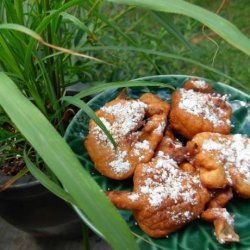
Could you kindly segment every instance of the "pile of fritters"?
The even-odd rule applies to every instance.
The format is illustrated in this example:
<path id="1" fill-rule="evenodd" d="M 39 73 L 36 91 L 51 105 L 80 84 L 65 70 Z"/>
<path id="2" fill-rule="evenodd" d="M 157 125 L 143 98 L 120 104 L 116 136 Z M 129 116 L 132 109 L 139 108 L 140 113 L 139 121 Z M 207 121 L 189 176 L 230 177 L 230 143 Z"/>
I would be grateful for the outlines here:
<path id="1" fill-rule="evenodd" d="M 143 94 L 138 100 L 128 98 L 124 91 L 114 100 L 109 102 L 95 113 L 102 121 L 116 142 L 116 150 L 103 131 L 91 119 L 89 127 L 89 133 L 85 141 L 85 146 L 97 170 L 106 177 L 118 180 L 122 180 L 133 176 L 133 191 L 114 191 L 107 192 L 107 196 L 117 208 L 131 210 L 141 229 L 151 237 L 165 237 L 179 229 L 194 219 L 201 217 L 206 220 L 214 223 L 216 239 L 221 243 L 239 241 L 239 237 L 234 231 L 234 217 L 228 213 L 224 205 L 236 194 L 244 198 L 250 198 L 250 139 L 242 135 L 230 135 L 231 125 L 230 120 L 232 111 L 227 101 L 227 97 L 213 92 L 211 86 L 203 80 L 193 79 L 184 84 L 182 89 L 178 89 L 173 93 L 171 108 L 167 102 L 150 93 Z"/>

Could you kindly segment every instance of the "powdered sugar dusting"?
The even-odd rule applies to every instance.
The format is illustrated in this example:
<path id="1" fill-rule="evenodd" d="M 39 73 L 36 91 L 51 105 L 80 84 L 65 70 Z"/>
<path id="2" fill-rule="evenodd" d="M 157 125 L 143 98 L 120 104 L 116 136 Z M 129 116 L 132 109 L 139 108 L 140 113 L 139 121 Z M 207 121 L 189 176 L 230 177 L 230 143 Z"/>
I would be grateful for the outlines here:
<path id="1" fill-rule="evenodd" d="M 137 150 L 138 149 L 149 150 L 150 148 L 150 146 L 149 141 L 145 140 L 141 141 L 143 142 L 136 142 L 134 146 Z"/>
<path id="2" fill-rule="evenodd" d="M 191 80 L 191 83 L 196 87 L 201 89 L 205 89 L 206 87 L 206 82 L 203 80 Z"/>
<path id="3" fill-rule="evenodd" d="M 116 105 L 101 108 L 101 110 L 113 116 L 114 116 L 115 120 L 111 128 L 111 133 L 118 141 L 120 136 L 123 136 L 136 129 L 140 121 L 144 118 L 145 114 L 145 110 L 148 106 L 146 104 L 138 100 L 133 100 L 122 103 L 124 104 L 119 103 L 115 104 Z"/>
<path id="4" fill-rule="evenodd" d="M 168 144 L 172 146 L 176 149 L 183 147 L 182 143 L 177 139 L 174 140 L 170 138 L 164 138 Z"/>
<path id="5" fill-rule="evenodd" d="M 233 216 L 230 215 L 225 208 L 211 208 L 212 212 L 215 214 L 215 217 L 219 217 L 221 220 L 225 220 L 225 222 L 227 225 L 227 227 L 229 227 L 233 228 L 234 222 L 234 220 Z M 217 240 L 222 244 L 226 242 L 227 241 L 229 241 L 225 239 L 235 239 L 235 236 L 229 233 L 230 232 L 228 229 L 226 232 L 225 230 L 225 232 L 226 235 L 224 237 L 222 232 L 221 236 L 217 237 Z"/>
<path id="6" fill-rule="evenodd" d="M 244 180 L 250 185 L 250 139 L 240 134 L 236 134 L 229 137 L 219 137 L 219 139 L 215 141 L 212 138 L 208 139 L 203 143 L 202 148 L 203 151 L 212 151 L 219 152 L 217 159 L 218 163 L 224 166 L 226 177 L 229 183 L 232 184 L 232 181 L 230 177 L 229 168 L 231 167 L 235 167 L 239 173 L 240 173 L 244 176 Z"/>
<path id="7" fill-rule="evenodd" d="M 122 174 L 129 171 L 130 169 L 130 164 L 126 158 L 127 157 L 127 153 L 126 151 L 122 151 L 118 150 L 118 152 L 116 154 L 116 159 L 113 161 L 109 163 L 109 165 L 112 169 L 112 170 L 118 174 Z"/>
<path id="8" fill-rule="evenodd" d="M 128 196 L 128 198 L 132 201 L 137 201 L 139 198 L 139 194 L 137 193 L 133 193 Z"/>
<path id="9" fill-rule="evenodd" d="M 153 132 L 157 134 L 162 134 L 165 128 L 166 124 L 167 123 L 161 122 L 159 125 Z"/>
<path id="10" fill-rule="evenodd" d="M 146 104 L 138 100 L 129 100 L 122 104 L 120 103 L 106 107 L 101 108 L 101 110 L 108 114 L 113 116 L 114 120 L 112 123 L 107 121 L 104 117 L 100 117 L 101 120 L 107 128 L 110 133 L 114 139 L 117 144 L 120 140 L 122 138 L 132 131 L 136 129 L 138 125 L 143 119 L 145 115 L 145 110 L 147 106 Z M 112 145 L 103 131 L 97 126 L 95 126 L 92 131 L 96 138 L 98 140 L 103 143 L 107 144 L 111 147 Z"/>
<path id="11" fill-rule="evenodd" d="M 91 132 L 92 132 L 95 137 L 96 138 L 101 142 L 107 145 L 108 144 L 111 148 L 112 144 L 108 139 L 106 135 L 99 126 L 96 125 L 92 130 Z M 100 117 L 100 119 L 103 123 L 109 132 L 110 131 L 111 131 L 112 126 L 104 117 Z"/>
<path id="12" fill-rule="evenodd" d="M 180 89 L 181 97 L 181 99 L 178 107 L 194 115 L 204 117 L 204 119 L 208 120 L 208 121 L 212 122 L 215 127 L 220 126 L 226 124 L 230 124 L 230 120 L 228 119 L 225 120 L 224 118 L 226 114 L 224 110 L 222 108 L 215 105 L 214 101 L 219 99 L 225 102 L 226 96 L 222 96 L 218 94 L 206 94 L 198 92 L 191 90 Z"/>
<path id="13" fill-rule="evenodd" d="M 150 168 L 145 168 L 145 173 L 149 173 L 153 174 L 153 177 L 145 179 L 143 184 L 140 188 L 140 192 L 144 194 L 148 195 L 149 202 L 151 206 L 155 207 L 160 206 L 163 201 L 167 199 L 173 199 L 176 204 L 181 200 L 186 203 L 192 204 L 193 205 L 197 204 L 196 196 L 197 192 L 192 187 L 192 185 L 196 184 L 200 185 L 200 181 L 197 175 L 191 177 L 189 173 L 181 171 L 178 167 L 177 163 L 167 155 L 166 155 L 161 151 L 158 152 L 157 161 L 154 169 Z M 188 217 L 188 214 L 183 215 Z M 185 185 L 182 184 L 185 183 Z"/>
<path id="14" fill-rule="evenodd" d="M 213 212 L 214 213 L 225 220 L 226 221 L 228 225 L 232 225 L 234 224 L 234 220 L 233 216 L 231 216 L 227 210 L 225 209 L 227 208 L 211 208 L 211 209 Z"/>
<path id="15" fill-rule="evenodd" d="M 140 123 L 144 118 L 145 114 L 146 104 L 138 100 L 129 100 L 123 103 L 119 103 L 101 108 L 104 113 L 104 115 L 100 117 L 100 119 L 106 127 L 114 139 L 117 144 L 125 137 L 130 133 L 135 131 L 140 124 Z M 120 149 L 118 144 L 118 148 L 117 152 L 113 151 L 114 155 L 114 160 L 109 163 L 109 167 L 118 175 L 124 174 L 130 170 L 131 165 L 127 159 L 127 152 Z M 113 145 L 99 126 L 95 125 L 91 131 L 97 140 L 104 146 L 113 149 Z M 148 147 L 147 142 L 145 141 L 142 143 L 137 145 L 138 149 L 142 147 Z M 108 115 L 106 116 L 112 118 L 106 118 L 105 113 Z"/>
<path id="16" fill-rule="evenodd" d="M 225 208 L 224 207 L 222 214 L 222 216 L 226 221 L 228 225 L 233 225 L 234 223 L 234 218 L 229 214 Z"/>
<path id="17" fill-rule="evenodd" d="M 150 145 L 149 141 L 145 140 L 144 139 L 141 143 L 140 141 L 135 143 L 133 147 L 134 147 L 133 152 L 134 155 L 139 157 L 139 161 L 143 160 L 145 157 L 143 153 L 146 151 L 149 151 L 150 149 Z"/>

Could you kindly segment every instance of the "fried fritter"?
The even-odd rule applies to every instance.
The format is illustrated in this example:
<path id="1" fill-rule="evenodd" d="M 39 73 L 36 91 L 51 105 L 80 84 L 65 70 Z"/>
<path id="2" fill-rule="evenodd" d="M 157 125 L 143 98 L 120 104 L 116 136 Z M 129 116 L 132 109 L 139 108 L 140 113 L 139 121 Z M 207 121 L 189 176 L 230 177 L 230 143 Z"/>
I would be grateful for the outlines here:
<path id="1" fill-rule="evenodd" d="M 187 147 L 190 153 L 194 158 L 194 165 L 199 168 L 201 181 L 206 187 L 211 189 L 218 188 L 223 188 L 226 186 L 231 186 L 242 198 L 250 198 L 250 139 L 240 134 L 232 135 L 225 135 L 214 133 L 205 132 L 196 135 L 187 145 Z"/>
<path id="2" fill-rule="evenodd" d="M 169 127 L 166 131 L 166 132 L 162 140 L 157 149 L 157 151 L 162 151 L 166 153 L 170 158 L 174 160 L 179 164 L 183 163 L 186 160 L 188 152 L 187 148 L 183 146 L 183 143 L 175 137 L 173 133 L 171 128 Z"/>
<path id="3" fill-rule="evenodd" d="M 224 206 L 226 205 L 226 203 L 232 199 L 233 195 L 231 188 L 229 188 L 222 190 L 214 192 L 214 196 L 211 200 L 208 205 L 208 209 L 202 213 L 201 217 L 205 220 L 214 223 L 215 231 L 215 235 L 218 242 L 222 244 L 228 242 L 238 242 L 239 240 L 239 236 L 235 233 L 234 228 L 234 219 L 232 215 L 230 215 Z"/>
<path id="4" fill-rule="evenodd" d="M 175 91 L 172 96 L 172 107 L 170 115 L 170 122 L 171 126 L 175 132 L 187 139 L 191 139 L 197 134 L 203 132 L 216 132 L 224 134 L 229 134 L 231 129 L 230 116 L 231 118 L 231 107 L 227 104 L 226 100 L 226 96 L 222 96 L 218 94 L 212 93 L 203 93 L 195 91 L 192 89 L 186 89 L 182 88 Z"/>
<path id="5" fill-rule="evenodd" d="M 190 80 L 184 84 L 183 88 L 187 90 L 193 90 L 197 92 L 206 93 L 212 93 L 212 89 L 211 85 L 207 83 L 203 80 L 196 79 L 192 79 Z"/>
<path id="6" fill-rule="evenodd" d="M 169 153 L 169 144 L 167 139 L 162 141 L 155 156 L 149 163 L 139 164 L 136 168 L 134 175 L 134 187 L 133 192 L 119 191 L 112 191 L 107 193 L 109 199 L 113 202 L 116 207 L 121 209 L 132 210 L 133 214 L 141 229 L 151 237 L 164 237 L 184 226 L 184 225 L 198 217 L 204 209 L 205 205 L 210 199 L 210 195 L 206 188 L 204 188 L 200 182 L 198 174 L 184 171 L 180 169 L 176 161 L 170 158 Z"/>
<path id="7" fill-rule="evenodd" d="M 114 179 L 121 180 L 130 177 L 134 172 L 134 170 L 138 163 L 150 161 L 154 154 L 155 149 L 162 139 L 164 130 L 166 126 L 168 111 L 169 113 L 169 104 L 155 95 L 149 93 L 142 95 L 139 100 L 129 99 L 123 92 L 120 96 L 106 104 L 101 109 L 96 112 L 96 114 L 102 121 L 113 137 L 117 145 L 117 149 L 114 150 L 113 146 L 104 133 L 95 123 L 93 120 L 90 120 L 89 127 L 89 133 L 84 143 L 87 150 L 98 171 L 105 176 Z"/>

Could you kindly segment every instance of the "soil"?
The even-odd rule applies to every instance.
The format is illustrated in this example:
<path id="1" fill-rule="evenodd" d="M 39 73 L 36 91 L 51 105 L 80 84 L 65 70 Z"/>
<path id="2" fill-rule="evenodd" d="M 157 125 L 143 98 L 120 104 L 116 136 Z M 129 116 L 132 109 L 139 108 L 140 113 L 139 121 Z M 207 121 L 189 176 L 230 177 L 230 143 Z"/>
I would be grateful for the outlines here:
<path id="1" fill-rule="evenodd" d="M 17 155 L 16 157 L 12 156 L 14 157 L 8 159 L 4 161 L 3 165 L 0 170 L 0 175 L 7 176 L 15 176 L 21 170 L 25 167 L 25 163 L 22 157 Z M 77 112 L 78 110 L 79 109 L 71 105 L 65 111 L 62 118 L 63 124 L 65 128 L 67 127 Z M 4 129 L 11 132 L 15 133 L 17 131 L 8 123 L 4 123 L 3 128 Z M 16 150 L 19 148 L 19 146 L 17 144 L 14 146 Z M 20 152 L 24 151 L 23 150 L 21 145 L 20 144 Z M 40 169 L 44 169 L 44 166 L 40 166 Z M 15 141 L 15 138 L 13 138 L 11 139 Z"/>
<path id="2" fill-rule="evenodd" d="M 3 166 L 0 172 L 1 175 L 10 176 L 12 176 L 16 175 L 19 171 L 25 167 L 25 164 L 22 158 L 18 158 L 16 159 L 11 159 L 6 161 Z"/>

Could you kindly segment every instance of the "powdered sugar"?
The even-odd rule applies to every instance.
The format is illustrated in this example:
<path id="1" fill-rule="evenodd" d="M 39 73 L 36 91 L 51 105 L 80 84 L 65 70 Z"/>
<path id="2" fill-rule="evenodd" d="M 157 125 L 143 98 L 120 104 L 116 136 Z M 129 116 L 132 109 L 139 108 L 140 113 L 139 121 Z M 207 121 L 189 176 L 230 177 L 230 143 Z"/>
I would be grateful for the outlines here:
<path id="1" fill-rule="evenodd" d="M 222 214 L 222 216 L 226 221 L 228 225 L 233 225 L 234 223 L 234 218 L 229 214 L 225 208 L 224 207 Z"/>
<path id="2" fill-rule="evenodd" d="M 150 148 L 150 146 L 149 141 L 145 140 L 141 141 L 143 142 L 136 142 L 134 145 L 135 148 L 138 149 L 149 150 Z"/>
<path id="3" fill-rule="evenodd" d="M 180 89 L 181 97 L 180 103 L 179 104 L 179 108 L 180 108 L 194 115 L 203 117 L 205 119 L 211 122 L 215 127 L 220 126 L 226 124 L 230 124 L 230 120 L 224 118 L 226 114 L 224 110 L 219 106 L 215 106 L 215 101 L 219 99 L 223 101 L 225 101 L 226 96 L 222 96 L 213 94 L 206 94 L 198 92 L 191 90 Z"/>
<path id="4" fill-rule="evenodd" d="M 229 137 L 222 137 L 218 134 L 219 139 L 213 140 L 213 138 L 208 139 L 203 143 L 202 148 L 203 151 L 215 151 L 216 159 L 218 163 L 224 166 L 225 171 L 227 180 L 232 183 L 229 171 L 230 167 L 235 167 L 239 173 L 243 175 L 246 182 L 250 184 L 250 139 L 244 136 L 239 134 L 233 135 Z"/>
<path id="5" fill-rule="evenodd" d="M 205 81 L 203 80 L 191 80 L 191 83 L 196 87 L 201 89 L 205 89 L 207 85 Z"/>
<path id="6" fill-rule="evenodd" d="M 155 169 L 145 168 L 145 173 L 150 173 L 154 175 L 149 178 L 145 179 L 143 184 L 140 188 L 140 192 L 144 194 L 148 195 L 149 202 L 151 206 L 155 207 L 160 206 L 163 201 L 167 199 L 172 199 L 176 204 L 181 200 L 184 202 L 194 205 L 197 203 L 196 196 L 196 191 L 191 187 L 195 183 L 200 183 L 198 176 L 191 176 L 189 173 L 181 171 L 178 167 L 177 163 L 167 155 L 165 155 L 162 151 L 158 152 L 157 161 L 154 168 Z"/>
<path id="7" fill-rule="evenodd" d="M 229 213 L 226 209 L 227 208 L 213 208 L 211 209 L 213 212 L 214 213 L 220 217 L 225 220 L 228 225 L 232 225 L 234 224 L 234 220 L 233 215 L 232 217 Z"/>
<path id="8" fill-rule="evenodd" d="M 162 134 L 165 128 L 166 124 L 167 123 L 161 122 L 163 123 L 160 123 L 158 127 L 154 130 L 154 133 L 158 134 Z"/>
<path id="9" fill-rule="evenodd" d="M 128 198 L 132 201 L 137 201 L 139 198 L 139 194 L 135 193 L 133 193 L 129 195 Z"/>
<path id="10" fill-rule="evenodd" d="M 112 125 L 110 133 L 114 136 L 118 141 L 120 136 L 122 136 L 126 135 L 137 128 L 140 121 L 142 121 L 145 115 L 145 110 L 148 106 L 146 104 L 138 100 L 129 100 L 131 101 L 127 101 L 124 103 L 118 103 L 114 105 L 106 107 L 101 108 L 101 110 L 113 116 L 114 116 L 114 122 Z"/>
<path id="11" fill-rule="evenodd" d="M 122 151 L 118 150 L 116 154 L 116 159 L 113 161 L 109 163 L 109 165 L 115 173 L 120 174 L 122 174 L 129 171 L 130 169 L 130 164 L 127 159 L 127 153 L 126 151 Z"/>
<path id="12" fill-rule="evenodd" d="M 145 114 L 146 104 L 138 100 L 128 100 L 123 103 L 119 103 L 101 108 L 104 113 L 100 118 L 103 123 L 114 139 L 117 144 L 125 137 L 130 133 L 134 132 L 138 127 L 140 123 L 144 118 Z M 127 152 L 120 149 L 118 144 L 118 148 L 117 152 L 113 152 L 115 159 L 109 163 L 110 168 L 118 175 L 128 172 L 130 169 L 131 165 L 127 159 Z M 92 129 L 92 133 L 99 142 L 104 146 L 113 149 L 113 145 L 99 126 L 95 125 Z M 149 148 L 148 142 L 146 141 L 137 144 L 137 149 L 144 148 Z"/>
<path id="13" fill-rule="evenodd" d="M 224 220 L 225 222 L 224 227 L 226 228 L 230 227 L 233 228 L 234 222 L 234 218 L 227 212 L 226 208 L 210 208 L 212 209 L 208 209 L 213 213 L 216 218 L 220 218 L 220 220 Z M 219 235 L 217 235 L 217 240 L 222 244 L 229 240 L 230 242 L 230 239 L 235 239 L 233 240 L 234 242 L 236 238 L 238 241 L 238 239 L 237 235 L 230 234 L 230 229 L 229 229 L 225 230 L 224 235 L 222 230 L 222 233 Z"/>
<path id="14" fill-rule="evenodd" d="M 149 151 L 150 149 L 150 145 L 149 141 L 145 140 L 141 141 L 143 142 L 136 142 L 133 147 L 134 147 L 133 152 L 134 155 L 139 157 L 139 161 L 143 160 L 145 158 L 144 153 L 145 151 Z"/>
<path id="15" fill-rule="evenodd" d="M 92 132 L 95 137 L 95 138 L 99 138 L 97 139 L 104 144 L 108 145 L 106 144 L 108 144 L 111 148 L 112 144 L 108 139 L 108 138 L 101 128 L 100 127 L 96 125 L 92 130 Z M 100 117 L 100 119 L 103 123 L 109 132 L 111 132 L 112 125 L 103 117 Z M 114 139 L 114 137 L 116 136 L 112 135 Z"/>
<path id="16" fill-rule="evenodd" d="M 136 129 L 138 125 L 143 119 L 145 115 L 145 110 L 147 106 L 146 104 L 138 100 L 129 100 L 122 104 L 120 103 L 106 107 L 100 109 L 113 117 L 112 122 L 107 121 L 104 117 L 99 117 L 104 124 L 114 139 L 116 143 L 119 143 L 120 139 L 132 131 Z M 92 132 L 99 141 L 106 144 L 110 146 L 112 145 L 103 131 L 96 125 L 92 130 Z"/>

